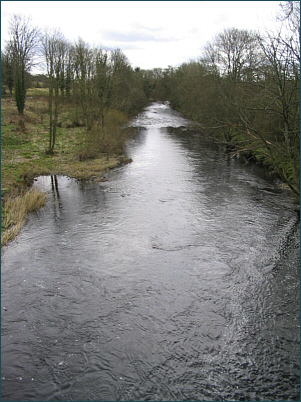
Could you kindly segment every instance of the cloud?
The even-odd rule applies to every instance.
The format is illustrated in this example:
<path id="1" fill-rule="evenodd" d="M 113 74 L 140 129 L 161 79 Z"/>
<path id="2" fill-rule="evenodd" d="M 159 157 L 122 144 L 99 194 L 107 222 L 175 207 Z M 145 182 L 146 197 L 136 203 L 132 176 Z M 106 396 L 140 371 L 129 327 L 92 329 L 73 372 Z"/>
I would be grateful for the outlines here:
<path id="1" fill-rule="evenodd" d="M 165 67 L 178 64 L 199 56 L 204 45 L 225 28 L 230 27 L 235 27 L 239 29 L 273 29 L 274 25 L 272 16 L 279 7 L 278 1 L 144 1 L 76 1 L 72 2 L 68 1 L 11 1 L 1 0 L 1 47 L 8 38 L 8 26 L 9 14 L 16 12 L 33 17 L 33 23 L 42 29 L 46 26 L 61 28 L 66 38 L 73 41 L 81 37 L 88 43 L 94 46 L 101 46 L 106 49 L 119 48 L 124 51 L 134 65 L 145 68 L 160 67 Z"/>
<path id="2" fill-rule="evenodd" d="M 117 42 L 125 42 L 129 43 L 136 42 L 167 42 L 174 41 L 174 38 L 168 37 L 162 37 L 156 32 L 159 30 L 152 30 L 155 32 L 149 31 L 151 30 L 145 31 L 133 30 L 128 32 L 112 31 L 107 30 L 102 33 L 102 39 Z"/>

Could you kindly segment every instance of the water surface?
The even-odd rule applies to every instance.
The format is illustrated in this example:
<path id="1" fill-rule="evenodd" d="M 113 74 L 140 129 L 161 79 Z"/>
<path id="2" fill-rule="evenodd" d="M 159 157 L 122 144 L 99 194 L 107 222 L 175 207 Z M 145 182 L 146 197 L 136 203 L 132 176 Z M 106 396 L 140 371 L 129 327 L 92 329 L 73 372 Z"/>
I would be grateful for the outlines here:
<path id="1" fill-rule="evenodd" d="M 191 123 L 165 105 L 154 103 L 132 122 L 138 133 L 129 143 L 128 153 L 134 162 L 109 173 L 105 183 L 72 180 L 66 177 L 40 177 L 35 184 L 48 193 L 46 206 L 30 216 L 17 239 L 5 248 L 2 257 L 2 400 L 300 400 L 299 334 L 300 328 L 299 304 L 300 226 L 291 195 L 277 186 L 259 166 L 226 160 L 222 151 L 205 141 L 199 133 L 191 129 Z"/>

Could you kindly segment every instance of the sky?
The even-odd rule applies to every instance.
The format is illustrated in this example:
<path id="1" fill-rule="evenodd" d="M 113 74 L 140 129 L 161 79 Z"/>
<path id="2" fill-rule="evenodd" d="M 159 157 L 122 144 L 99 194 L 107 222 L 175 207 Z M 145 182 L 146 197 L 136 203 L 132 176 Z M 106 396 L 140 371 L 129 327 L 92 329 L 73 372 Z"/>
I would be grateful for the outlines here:
<path id="1" fill-rule="evenodd" d="M 46 27 L 53 28 L 59 28 L 66 38 L 72 42 L 80 38 L 91 45 L 96 45 L 106 49 L 121 49 L 129 60 L 133 68 L 138 67 L 145 69 L 175 67 L 185 62 L 198 59 L 201 55 L 203 47 L 225 28 L 233 28 L 255 30 L 274 30 L 276 15 L 279 10 L 279 1 L 116 1 L 1 1 L 1 50 L 8 37 L 9 20 L 13 14 L 21 14 L 32 19 L 32 24 L 42 29 Z"/>

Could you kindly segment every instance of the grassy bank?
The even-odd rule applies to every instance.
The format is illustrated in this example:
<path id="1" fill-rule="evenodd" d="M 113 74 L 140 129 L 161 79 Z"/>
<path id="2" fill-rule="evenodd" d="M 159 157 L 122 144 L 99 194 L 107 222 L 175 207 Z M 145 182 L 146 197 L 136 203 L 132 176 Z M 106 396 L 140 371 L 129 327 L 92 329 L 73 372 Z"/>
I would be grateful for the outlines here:
<path id="1" fill-rule="evenodd" d="M 59 119 L 56 143 L 53 156 L 46 155 L 46 151 L 48 147 L 48 114 L 47 89 L 28 89 L 26 103 L 23 119 L 19 117 L 13 97 L 2 97 L 1 102 L 1 247 L 14 238 L 26 220 L 27 214 L 44 205 L 46 196 L 30 189 L 35 176 L 51 174 L 60 174 L 79 179 L 103 180 L 104 171 L 130 161 L 122 154 L 126 136 L 121 128 L 126 122 L 126 117 L 117 111 L 109 111 L 106 117 L 107 123 L 104 129 L 95 130 L 89 133 L 83 125 L 79 124 L 74 106 L 66 103 L 62 108 Z"/>

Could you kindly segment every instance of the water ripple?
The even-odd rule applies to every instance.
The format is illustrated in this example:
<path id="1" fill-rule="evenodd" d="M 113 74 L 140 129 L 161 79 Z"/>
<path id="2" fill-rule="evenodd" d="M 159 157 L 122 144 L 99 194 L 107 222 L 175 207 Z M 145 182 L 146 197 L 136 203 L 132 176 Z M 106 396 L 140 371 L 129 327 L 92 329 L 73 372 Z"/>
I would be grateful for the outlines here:
<path id="1" fill-rule="evenodd" d="M 50 176 L 40 177 L 34 184 L 48 193 L 47 204 L 39 212 L 30 216 L 19 237 L 3 250 L 2 262 L 2 400 L 299 400 L 300 262 L 300 225 L 290 195 L 283 190 L 267 191 L 276 187 L 258 166 L 226 161 L 219 149 L 203 141 L 200 135 L 186 128 L 190 123 L 166 104 L 154 104 L 132 122 L 138 133 L 129 143 L 128 152 L 133 162 L 108 174 L 108 181 L 103 183 L 71 180 L 66 177 L 57 177 L 57 191 L 52 188 Z"/>

